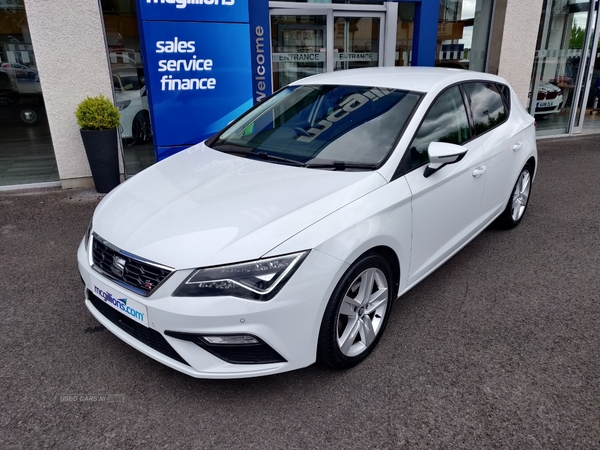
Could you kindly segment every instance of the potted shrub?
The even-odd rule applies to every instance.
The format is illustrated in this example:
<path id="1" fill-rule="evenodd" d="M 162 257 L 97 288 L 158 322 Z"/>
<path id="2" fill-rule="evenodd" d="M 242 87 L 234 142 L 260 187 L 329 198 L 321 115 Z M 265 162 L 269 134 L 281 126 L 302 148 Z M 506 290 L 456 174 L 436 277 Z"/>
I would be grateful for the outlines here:
<path id="1" fill-rule="evenodd" d="M 120 124 L 120 115 L 118 109 L 111 100 L 100 94 L 96 97 L 88 97 L 79 104 L 75 113 L 90 166 L 96 190 L 100 193 L 107 193 L 117 186 L 120 182 L 118 151 L 118 139 L 117 128 Z"/>

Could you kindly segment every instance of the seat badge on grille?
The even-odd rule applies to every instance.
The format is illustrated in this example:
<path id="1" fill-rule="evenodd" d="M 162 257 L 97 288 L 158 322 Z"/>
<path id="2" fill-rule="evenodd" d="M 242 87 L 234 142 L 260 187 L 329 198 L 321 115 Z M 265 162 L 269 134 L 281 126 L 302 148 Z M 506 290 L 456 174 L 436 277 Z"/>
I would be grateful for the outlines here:
<path id="1" fill-rule="evenodd" d="M 111 270 L 115 275 L 119 277 L 123 277 L 125 269 L 126 260 L 118 255 L 114 255 L 113 257 L 113 261 L 111 266 Z"/>

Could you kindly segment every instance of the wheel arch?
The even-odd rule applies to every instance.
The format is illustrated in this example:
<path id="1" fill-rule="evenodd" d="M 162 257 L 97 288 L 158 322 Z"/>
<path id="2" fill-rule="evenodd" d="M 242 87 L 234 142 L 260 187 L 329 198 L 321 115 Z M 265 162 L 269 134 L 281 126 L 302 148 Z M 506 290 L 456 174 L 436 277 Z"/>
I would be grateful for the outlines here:
<path id="1" fill-rule="evenodd" d="M 527 161 L 525 165 L 531 165 L 532 169 L 532 175 L 531 173 L 532 178 L 534 178 L 537 166 L 537 161 L 535 157 L 533 156 L 531 156 Z"/>
<path id="2" fill-rule="evenodd" d="M 401 269 L 399 259 L 395 251 L 391 247 L 384 245 L 379 245 L 368 250 L 360 255 L 355 261 L 361 258 L 365 255 L 370 253 L 374 253 L 379 255 L 385 259 L 391 267 L 394 278 L 395 296 L 399 291 Z"/>

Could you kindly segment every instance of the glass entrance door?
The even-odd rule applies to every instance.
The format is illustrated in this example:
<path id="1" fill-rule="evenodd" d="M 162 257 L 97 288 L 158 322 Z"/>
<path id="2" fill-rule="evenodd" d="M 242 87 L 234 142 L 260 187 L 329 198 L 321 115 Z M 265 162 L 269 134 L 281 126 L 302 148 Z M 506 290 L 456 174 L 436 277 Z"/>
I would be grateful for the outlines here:
<path id="1" fill-rule="evenodd" d="M 383 20 L 383 14 L 366 17 L 360 14 L 352 15 L 345 13 L 342 15 L 334 15 L 334 47 L 333 52 L 334 66 L 334 70 L 341 70 L 365 67 L 376 67 L 380 65 L 380 55 L 382 55 L 383 45 L 381 37 L 381 24 Z"/>
<path id="2" fill-rule="evenodd" d="M 351 11 L 337 12 L 332 9 L 273 9 L 271 13 L 272 58 L 273 88 L 276 90 L 294 81 L 319 73 L 362 67 L 374 67 L 382 65 L 383 46 L 384 14 L 377 12 L 357 12 Z"/>
<path id="3" fill-rule="evenodd" d="M 271 15 L 271 24 L 272 53 L 273 75 L 273 86 L 275 90 L 299 79 L 326 71 L 327 33 L 327 14 L 295 14 L 291 11 L 283 15 Z"/>

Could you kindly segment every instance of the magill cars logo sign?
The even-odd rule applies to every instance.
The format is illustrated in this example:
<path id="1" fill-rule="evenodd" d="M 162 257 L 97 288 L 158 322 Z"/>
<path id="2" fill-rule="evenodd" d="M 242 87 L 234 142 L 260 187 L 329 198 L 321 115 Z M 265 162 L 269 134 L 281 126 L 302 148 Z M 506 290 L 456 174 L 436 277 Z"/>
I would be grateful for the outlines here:
<path id="1" fill-rule="evenodd" d="M 158 4 L 156 3 L 165 4 L 172 4 L 176 5 L 176 8 L 182 9 L 189 5 L 218 5 L 231 6 L 235 4 L 235 0 L 180 0 L 146 0 L 146 3 L 151 3 Z"/>
<path id="2" fill-rule="evenodd" d="M 161 21 L 210 22 L 233 23 L 231 22 L 243 23 L 248 21 L 248 0 L 137 0 L 141 16 L 142 21 Z"/>
<path id="3" fill-rule="evenodd" d="M 128 299 L 126 297 L 120 298 L 116 298 L 112 293 L 107 290 L 94 286 L 94 294 L 106 303 L 140 323 L 147 324 L 147 320 L 145 312 L 133 302 L 128 303 Z"/>

